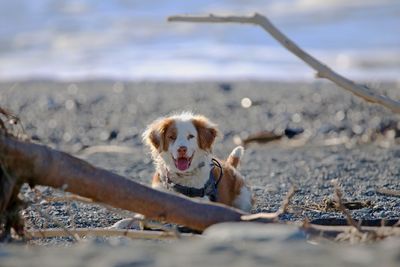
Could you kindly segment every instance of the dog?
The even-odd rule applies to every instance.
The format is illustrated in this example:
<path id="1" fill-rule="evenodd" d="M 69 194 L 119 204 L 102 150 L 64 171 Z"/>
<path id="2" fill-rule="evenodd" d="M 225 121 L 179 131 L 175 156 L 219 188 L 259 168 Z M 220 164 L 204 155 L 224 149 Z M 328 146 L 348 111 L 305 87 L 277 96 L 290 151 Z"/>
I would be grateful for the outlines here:
<path id="1" fill-rule="evenodd" d="M 251 210 L 254 203 L 251 191 L 244 178 L 237 170 L 239 163 L 244 151 L 243 147 L 239 146 L 234 149 L 225 161 L 216 159 L 212 153 L 214 142 L 219 133 L 216 125 L 204 116 L 186 112 L 176 115 L 159 118 L 149 125 L 143 134 L 143 141 L 150 148 L 156 171 L 153 177 L 151 185 L 156 189 L 173 191 L 191 197 L 206 199 L 234 207 L 247 212 Z"/>

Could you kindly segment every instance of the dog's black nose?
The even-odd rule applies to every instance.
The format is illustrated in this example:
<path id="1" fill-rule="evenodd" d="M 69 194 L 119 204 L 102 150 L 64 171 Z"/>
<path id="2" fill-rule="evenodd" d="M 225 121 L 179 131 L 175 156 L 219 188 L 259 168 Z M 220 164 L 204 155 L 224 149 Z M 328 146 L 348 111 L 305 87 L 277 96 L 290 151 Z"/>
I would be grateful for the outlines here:
<path id="1" fill-rule="evenodd" d="M 178 148 L 178 153 L 181 155 L 185 155 L 187 151 L 187 147 L 186 146 L 182 146 Z"/>

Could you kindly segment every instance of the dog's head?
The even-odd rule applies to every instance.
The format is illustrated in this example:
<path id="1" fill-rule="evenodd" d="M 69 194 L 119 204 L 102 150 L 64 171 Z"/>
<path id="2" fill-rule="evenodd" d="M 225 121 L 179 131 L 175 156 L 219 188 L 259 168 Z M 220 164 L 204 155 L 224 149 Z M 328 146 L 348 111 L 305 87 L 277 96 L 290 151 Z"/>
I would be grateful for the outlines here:
<path id="1" fill-rule="evenodd" d="M 190 171 L 197 167 L 206 155 L 212 151 L 212 147 L 218 132 L 216 125 L 209 121 L 206 117 L 189 113 L 181 113 L 183 114 L 161 118 L 149 125 L 143 135 L 143 140 L 151 149 L 153 158 L 164 161 L 164 163 L 170 170 L 181 173 Z"/>

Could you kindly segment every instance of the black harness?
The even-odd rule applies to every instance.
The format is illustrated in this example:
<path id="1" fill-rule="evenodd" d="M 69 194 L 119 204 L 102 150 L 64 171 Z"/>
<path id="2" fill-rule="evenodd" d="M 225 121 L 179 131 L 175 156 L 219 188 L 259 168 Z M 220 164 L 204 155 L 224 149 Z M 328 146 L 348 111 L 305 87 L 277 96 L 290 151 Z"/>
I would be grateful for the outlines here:
<path id="1" fill-rule="evenodd" d="M 223 175 L 222 165 L 214 158 L 212 160 L 211 167 L 212 167 L 210 171 L 209 178 L 203 187 L 199 188 L 189 187 L 174 183 L 166 176 L 166 181 L 169 186 L 176 191 L 189 197 L 202 197 L 206 196 L 209 197 L 210 201 L 215 202 L 217 201 L 217 188 L 220 181 Z M 215 179 L 213 172 L 215 167 L 219 168 L 220 170 L 218 179 Z"/>

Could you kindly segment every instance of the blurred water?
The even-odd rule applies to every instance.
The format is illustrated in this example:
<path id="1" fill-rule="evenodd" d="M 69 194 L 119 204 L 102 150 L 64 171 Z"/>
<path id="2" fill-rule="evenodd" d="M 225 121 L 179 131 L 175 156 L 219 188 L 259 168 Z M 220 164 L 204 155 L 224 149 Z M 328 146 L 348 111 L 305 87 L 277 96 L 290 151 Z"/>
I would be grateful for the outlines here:
<path id="1" fill-rule="evenodd" d="M 205 0 L 197 1 L 110 0 L 106 1 L 90 0 L 75 1 L 71 0 L 0 0 L 0 79 L 26 79 L 33 78 L 70 79 L 83 79 L 104 78 L 138 80 L 150 79 L 171 80 L 210 79 L 274 79 L 297 80 L 312 79 L 314 73 L 303 63 L 281 47 L 269 36 L 260 29 L 254 26 L 229 24 L 220 25 L 202 24 L 166 23 L 166 17 L 175 14 L 207 14 L 211 12 L 221 14 L 250 14 L 257 12 L 267 15 L 279 28 L 302 47 L 339 72 L 354 79 L 375 80 L 400 80 L 400 0 L 282 0 L 256 1 L 252 0 L 216 1 Z"/>

